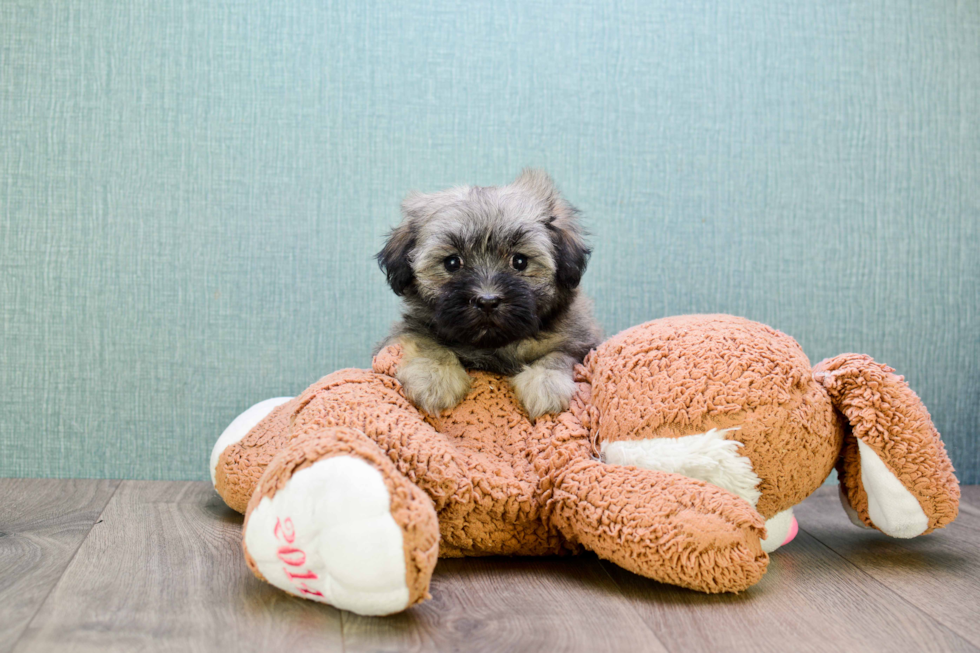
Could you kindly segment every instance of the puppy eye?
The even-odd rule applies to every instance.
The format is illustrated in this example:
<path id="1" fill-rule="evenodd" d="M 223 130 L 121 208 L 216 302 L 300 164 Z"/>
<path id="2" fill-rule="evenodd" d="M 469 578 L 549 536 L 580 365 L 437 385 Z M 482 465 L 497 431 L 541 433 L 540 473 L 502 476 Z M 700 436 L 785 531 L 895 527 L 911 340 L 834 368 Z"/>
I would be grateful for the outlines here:
<path id="1" fill-rule="evenodd" d="M 514 254 L 511 260 L 511 264 L 514 269 L 518 271 L 522 271 L 526 269 L 528 264 L 528 259 L 525 255 L 521 254 Z"/>
<path id="2" fill-rule="evenodd" d="M 451 273 L 456 271 L 460 269 L 462 265 L 462 261 L 460 257 L 456 255 L 448 256 L 444 261 L 444 266 L 447 271 Z"/>

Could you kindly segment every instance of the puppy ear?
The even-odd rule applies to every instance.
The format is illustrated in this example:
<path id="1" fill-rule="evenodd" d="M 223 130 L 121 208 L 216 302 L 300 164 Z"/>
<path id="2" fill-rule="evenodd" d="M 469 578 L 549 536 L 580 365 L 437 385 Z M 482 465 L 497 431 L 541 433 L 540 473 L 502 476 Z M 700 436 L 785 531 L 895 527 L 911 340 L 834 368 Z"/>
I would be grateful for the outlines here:
<path id="1" fill-rule="evenodd" d="M 410 255 L 416 244 L 416 237 L 415 230 L 408 219 L 390 232 L 383 248 L 376 256 L 379 266 L 386 276 L 388 284 L 397 295 L 402 296 L 414 280 L 414 274 L 411 264 Z"/>
<path id="2" fill-rule="evenodd" d="M 584 236 L 576 218 L 577 210 L 564 202 L 564 207 L 546 221 L 553 245 L 556 268 L 555 281 L 558 287 L 569 291 L 577 288 L 586 269 L 591 252 L 584 240 Z"/>
<path id="3" fill-rule="evenodd" d="M 587 265 L 591 250 L 585 243 L 583 231 L 579 224 L 577 210 L 563 198 L 550 176 L 544 170 L 525 168 L 513 183 L 536 196 L 546 204 L 549 213 L 545 223 L 552 240 L 556 265 L 556 285 L 566 290 L 573 290 L 578 286 Z"/>
<path id="4" fill-rule="evenodd" d="M 513 185 L 520 187 L 542 199 L 551 203 L 557 197 L 561 196 L 551 177 L 543 170 L 539 169 L 525 168 L 518 176 L 513 183 Z"/>

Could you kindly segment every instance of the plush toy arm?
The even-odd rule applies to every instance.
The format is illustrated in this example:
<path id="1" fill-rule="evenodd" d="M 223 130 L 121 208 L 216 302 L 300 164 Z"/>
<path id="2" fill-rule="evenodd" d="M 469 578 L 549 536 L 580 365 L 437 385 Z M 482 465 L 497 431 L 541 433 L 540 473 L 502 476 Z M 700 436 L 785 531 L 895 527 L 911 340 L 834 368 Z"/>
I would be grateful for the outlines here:
<path id="1" fill-rule="evenodd" d="M 837 465 L 843 504 L 853 522 L 873 527 L 893 537 L 910 538 L 943 527 L 954 520 L 958 512 L 959 486 L 943 444 L 925 407 L 901 376 L 895 375 L 893 369 L 858 354 L 845 354 L 820 362 L 814 369 L 814 378 L 826 388 L 836 409 L 842 413 L 850 425 L 842 453 Z"/>
<path id="2" fill-rule="evenodd" d="M 710 593 L 741 591 L 756 583 L 765 572 L 769 560 L 759 544 L 764 532 L 764 520 L 748 503 L 734 495 L 706 483 L 678 475 L 586 460 L 573 463 L 557 475 L 553 496 L 553 521 L 565 536 L 624 568 L 652 579 Z"/>

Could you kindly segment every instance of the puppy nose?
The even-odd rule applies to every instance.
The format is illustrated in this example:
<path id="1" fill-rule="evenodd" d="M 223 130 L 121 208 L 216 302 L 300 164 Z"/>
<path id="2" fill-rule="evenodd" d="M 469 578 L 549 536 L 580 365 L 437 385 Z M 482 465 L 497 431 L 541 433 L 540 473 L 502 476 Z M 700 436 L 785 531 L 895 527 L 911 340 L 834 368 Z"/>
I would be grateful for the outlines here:
<path id="1" fill-rule="evenodd" d="M 485 294 L 476 296 L 473 301 L 476 307 L 486 313 L 491 313 L 498 307 L 501 302 L 500 296 Z"/>

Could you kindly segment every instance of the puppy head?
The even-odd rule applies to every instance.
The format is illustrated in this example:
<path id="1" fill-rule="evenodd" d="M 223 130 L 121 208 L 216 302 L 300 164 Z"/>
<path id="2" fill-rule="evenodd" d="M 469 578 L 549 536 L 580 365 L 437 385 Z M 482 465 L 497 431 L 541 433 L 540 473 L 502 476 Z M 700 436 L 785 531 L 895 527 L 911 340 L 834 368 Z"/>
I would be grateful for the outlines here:
<path id="1" fill-rule="evenodd" d="M 395 294 L 412 297 L 412 303 L 424 310 L 436 336 L 445 343 L 494 349 L 534 335 L 569 304 L 584 272 L 590 252 L 583 239 L 576 211 L 559 193 L 551 179 L 543 171 L 525 170 L 511 185 L 496 187 L 460 187 L 430 194 L 412 194 L 402 203 L 403 221 L 391 234 L 377 258 Z"/>

